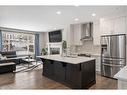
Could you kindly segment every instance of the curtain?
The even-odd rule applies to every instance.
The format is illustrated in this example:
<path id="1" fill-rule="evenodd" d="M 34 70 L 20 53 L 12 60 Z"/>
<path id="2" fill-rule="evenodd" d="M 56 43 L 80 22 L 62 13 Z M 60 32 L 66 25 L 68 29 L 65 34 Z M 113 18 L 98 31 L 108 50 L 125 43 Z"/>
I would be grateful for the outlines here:
<path id="1" fill-rule="evenodd" d="M 39 34 L 35 34 L 35 59 L 37 55 L 38 57 L 40 54 L 39 41 Z"/>
<path id="2" fill-rule="evenodd" d="M 2 51 L 2 33 L 0 29 L 0 51 Z"/>

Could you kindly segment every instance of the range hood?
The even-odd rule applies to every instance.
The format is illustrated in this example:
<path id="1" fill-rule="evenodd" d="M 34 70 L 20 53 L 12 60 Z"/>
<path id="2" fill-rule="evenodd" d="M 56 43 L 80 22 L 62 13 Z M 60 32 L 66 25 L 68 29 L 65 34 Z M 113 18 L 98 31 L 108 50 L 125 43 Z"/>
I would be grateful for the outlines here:
<path id="1" fill-rule="evenodd" d="M 80 38 L 81 41 L 88 40 L 93 40 L 92 34 L 93 30 L 93 23 L 91 22 L 83 24 L 82 23 L 81 29 L 82 27 L 81 36 L 81 40 Z"/>

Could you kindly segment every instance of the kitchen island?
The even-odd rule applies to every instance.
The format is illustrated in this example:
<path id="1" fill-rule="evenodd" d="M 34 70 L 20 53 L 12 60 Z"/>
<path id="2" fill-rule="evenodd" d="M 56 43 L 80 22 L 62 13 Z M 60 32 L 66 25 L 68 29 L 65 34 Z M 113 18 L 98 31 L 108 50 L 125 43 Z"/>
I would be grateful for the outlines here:
<path id="1" fill-rule="evenodd" d="M 43 62 L 43 75 L 58 82 L 62 83 L 71 88 L 83 89 L 88 88 L 94 84 L 96 83 L 95 65 L 95 60 L 94 58 L 84 57 L 63 57 L 59 55 L 47 55 L 43 56 L 39 56 L 39 57 Z"/>

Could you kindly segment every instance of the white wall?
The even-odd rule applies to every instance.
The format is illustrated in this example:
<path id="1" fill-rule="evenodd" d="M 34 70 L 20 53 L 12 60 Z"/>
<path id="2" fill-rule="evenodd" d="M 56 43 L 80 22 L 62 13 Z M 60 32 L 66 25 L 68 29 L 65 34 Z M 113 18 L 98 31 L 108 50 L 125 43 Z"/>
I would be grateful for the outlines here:
<path id="1" fill-rule="evenodd" d="M 63 40 L 67 41 L 67 44 L 73 43 L 72 42 L 71 36 L 74 34 L 72 33 L 70 33 L 70 29 L 69 25 L 66 25 L 62 30 L 62 40 Z M 46 45 L 47 42 L 48 44 L 48 33 L 47 32 L 43 32 L 41 33 L 40 34 L 40 47 L 45 47 Z"/>
<path id="2" fill-rule="evenodd" d="M 62 35 L 63 39 L 63 40 L 67 41 L 67 46 L 69 46 L 73 44 L 73 34 L 70 30 L 70 25 L 66 25 L 63 30 L 62 33 L 63 31 L 63 37 Z"/>
<path id="3" fill-rule="evenodd" d="M 41 34 L 40 32 L 40 39 L 39 37 L 40 44 L 39 42 L 40 48 L 40 53 L 43 47 L 44 49 L 46 47 L 47 39 L 47 33 L 46 32 L 42 32 Z"/>

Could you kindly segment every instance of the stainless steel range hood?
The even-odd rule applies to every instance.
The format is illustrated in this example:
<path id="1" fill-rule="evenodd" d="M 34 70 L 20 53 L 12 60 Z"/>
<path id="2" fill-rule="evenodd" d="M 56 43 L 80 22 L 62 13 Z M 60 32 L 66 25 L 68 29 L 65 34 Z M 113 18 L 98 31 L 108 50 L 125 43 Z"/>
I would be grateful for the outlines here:
<path id="1" fill-rule="evenodd" d="M 93 23 L 89 22 L 89 23 L 82 24 L 82 28 L 81 39 L 80 38 L 81 41 L 88 40 L 92 40 L 93 38 L 92 34 L 93 30 Z"/>

